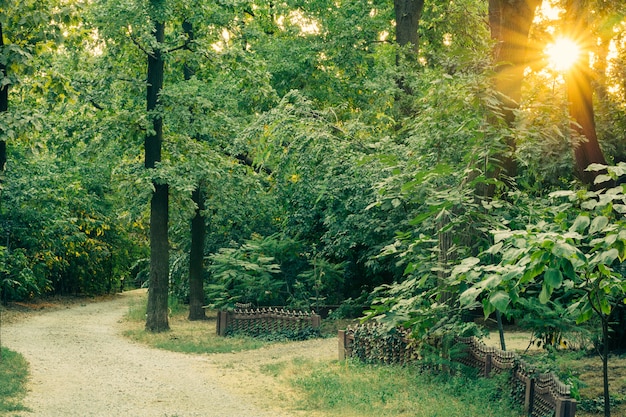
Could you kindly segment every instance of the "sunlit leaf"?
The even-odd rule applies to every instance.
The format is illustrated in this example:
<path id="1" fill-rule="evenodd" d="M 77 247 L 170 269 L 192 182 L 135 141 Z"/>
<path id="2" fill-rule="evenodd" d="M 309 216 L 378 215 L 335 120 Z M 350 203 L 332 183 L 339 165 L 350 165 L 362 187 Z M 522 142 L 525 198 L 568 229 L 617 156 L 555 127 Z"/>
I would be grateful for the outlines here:
<path id="1" fill-rule="evenodd" d="M 569 230 L 573 232 L 577 232 L 579 233 L 584 232 L 586 228 L 590 225 L 590 220 L 588 216 L 582 215 L 577 217 L 572 225 Z"/>
<path id="2" fill-rule="evenodd" d="M 506 292 L 502 291 L 497 291 L 490 296 L 490 302 L 498 311 L 505 312 L 507 308 L 510 303 L 510 296 Z"/>
<path id="3" fill-rule="evenodd" d="M 602 231 L 609 223 L 609 219 L 607 217 L 603 216 L 599 216 L 595 218 L 594 218 L 589 229 L 589 233 L 592 234 Z"/>

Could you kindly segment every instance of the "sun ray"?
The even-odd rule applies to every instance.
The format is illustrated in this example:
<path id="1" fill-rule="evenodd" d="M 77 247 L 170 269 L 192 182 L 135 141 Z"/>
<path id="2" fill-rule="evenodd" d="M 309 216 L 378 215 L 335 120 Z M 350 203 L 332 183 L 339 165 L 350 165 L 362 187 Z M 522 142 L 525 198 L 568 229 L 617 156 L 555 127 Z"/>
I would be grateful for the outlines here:
<path id="1" fill-rule="evenodd" d="M 548 63 L 550 68 L 558 72 L 566 72 L 579 61 L 581 54 L 581 50 L 578 44 L 570 38 L 561 37 L 556 39 L 553 43 L 549 44 L 544 51 L 548 59 Z"/>

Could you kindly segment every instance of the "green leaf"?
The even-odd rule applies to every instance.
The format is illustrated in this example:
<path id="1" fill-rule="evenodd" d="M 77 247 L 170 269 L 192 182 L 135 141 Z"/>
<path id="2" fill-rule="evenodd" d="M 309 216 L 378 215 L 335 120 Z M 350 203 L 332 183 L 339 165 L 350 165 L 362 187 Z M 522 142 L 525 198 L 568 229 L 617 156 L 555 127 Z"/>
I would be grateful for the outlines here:
<path id="1" fill-rule="evenodd" d="M 591 163 L 586 169 L 586 171 L 595 172 L 605 170 L 607 169 L 607 165 L 603 164 L 595 163 Z"/>
<path id="2" fill-rule="evenodd" d="M 482 289 L 474 287 L 472 287 L 462 292 L 459 299 L 461 305 L 465 306 L 469 306 L 476 302 L 477 297 L 482 293 Z"/>
<path id="3" fill-rule="evenodd" d="M 606 316 L 610 315 L 612 309 L 610 304 L 607 298 L 603 297 L 601 298 L 600 299 L 600 308 L 603 314 L 608 315 Z"/>
<path id="4" fill-rule="evenodd" d="M 539 296 L 539 300 L 542 304 L 546 304 L 550 299 L 553 289 L 547 286 L 544 281 L 544 284 L 541 291 Z"/>
<path id="5" fill-rule="evenodd" d="M 579 249 L 572 245 L 564 242 L 556 242 L 552 250 L 553 255 L 565 258 L 571 261 L 574 267 L 580 267 L 586 263 L 586 259 L 583 253 Z"/>
<path id="6" fill-rule="evenodd" d="M 585 231 L 584 230 L 589 226 L 590 222 L 589 216 L 581 215 L 577 217 L 572 225 L 569 230 L 572 232 L 576 232 L 580 233 Z"/>
<path id="7" fill-rule="evenodd" d="M 479 258 L 472 257 L 468 257 L 468 258 L 463 259 L 460 264 L 454 267 L 451 274 L 453 277 L 467 272 L 480 262 Z"/>
<path id="8" fill-rule="evenodd" d="M 510 297 L 506 292 L 502 291 L 497 291 L 491 295 L 490 299 L 490 303 L 498 310 L 502 312 L 505 312 L 507 308 L 510 303 Z"/>
<path id="9" fill-rule="evenodd" d="M 545 271 L 544 277 L 544 281 L 545 285 L 555 289 L 560 288 L 562 284 L 563 280 L 563 276 L 560 270 L 554 268 L 550 268 Z"/>
<path id="10" fill-rule="evenodd" d="M 485 319 L 495 311 L 495 307 L 490 302 L 488 299 L 484 299 L 482 303 L 483 305 L 483 310 Z"/>
<path id="11" fill-rule="evenodd" d="M 598 253 L 593 259 L 592 263 L 598 265 L 596 264 L 610 265 L 618 258 L 619 252 L 614 248 L 609 249 L 609 250 Z"/>
<path id="12" fill-rule="evenodd" d="M 601 231 L 609 224 L 609 220 L 607 217 L 603 216 L 599 216 L 595 218 L 594 218 L 589 229 L 589 234 L 593 234 Z"/>
<path id="13" fill-rule="evenodd" d="M 611 181 L 612 179 L 610 175 L 605 174 L 601 174 L 601 175 L 596 176 L 594 180 L 594 184 L 599 184 Z"/>

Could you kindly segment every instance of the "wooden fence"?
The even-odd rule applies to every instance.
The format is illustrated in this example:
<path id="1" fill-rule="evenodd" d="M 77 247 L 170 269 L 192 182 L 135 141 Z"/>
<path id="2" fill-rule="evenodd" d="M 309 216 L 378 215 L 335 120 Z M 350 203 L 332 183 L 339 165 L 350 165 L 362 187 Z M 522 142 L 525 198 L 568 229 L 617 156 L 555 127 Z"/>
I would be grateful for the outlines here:
<path id="1" fill-rule="evenodd" d="M 576 405 L 575 399 L 571 398 L 569 386 L 564 384 L 552 373 L 546 374 L 538 372 L 521 359 L 516 353 L 503 351 L 493 347 L 488 347 L 474 337 L 466 338 L 457 337 L 456 341 L 461 347 L 464 354 L 453 360 L 476 369 L 482 375 L 486 377 L 506 371 L 511 371 L 511 391 L 514 398 L 518 403 L 523 404 L 525 410 L 529 416 L 536 417 L 552 416 L 557 417 L 575 417 Z M 373 354 L 377 357 L 389 358 L 385 363 L 403 363 L 418 360 L 418 356 L 408 339 L 407 334 L 395 333 L 402 336 L 393 340 L 394 346 L 383 347 L 384 342 L 374 342 L 358 337 L 358 331 L 355 339 L 355 328 L 338 332 L 339 343 L 339 360 L 354 356 L 363 360 L 363 355 Z M 376 326 L 369 326 L 369 332 L 377 333 Z M 407 352 L 403 357 L 395 352 L 403 349 Z"/>
<path id="2" fill-rule="evenodd" d="M 217 316 L 216 333 L 221 336 L 225 335 L 227 332 L 242 333 L 275 333 L 285 331 L 302 331 L 308 329 L 318 329 L 321 324 L 321 317 L 313 312 L 306 312 L 273 308 L 251 309 L 244 308 L 231 311 L 219 311 Z"/>

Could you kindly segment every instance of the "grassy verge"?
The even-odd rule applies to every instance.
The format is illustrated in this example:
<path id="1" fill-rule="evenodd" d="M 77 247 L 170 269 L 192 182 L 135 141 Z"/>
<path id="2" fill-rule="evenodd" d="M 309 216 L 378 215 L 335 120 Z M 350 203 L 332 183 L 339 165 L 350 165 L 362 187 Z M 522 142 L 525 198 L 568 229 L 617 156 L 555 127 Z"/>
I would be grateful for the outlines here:
<path id="1" fill-rule="evenodd" d="M 499 378 L 487 379 L 471 379 L 461 376 L 435 376 L 431 374 L 419 372 L 416 368 L 396 366 L 372 366 L 351 361 L 343 362 L 320 362 L 297 360 L 292 362 L 265 366 L 264 372 L 282 380 L 297 390 L 299 399 L 294 407 L 326 416 L 359 417 L 434 417 L 438 416 L 455 417 L 475 416 L 494 417 L 520 417 L 524 414 L 520 408 L 511 404 L 508 398 L 505 382 Z"/>
<path id="2" fill-rule="evenodd" d="M 1 347 L 0 374 L 0 415 L 4 415 L 4 413 L 25 410 L 24 406 L 21 403 L 26 391 L 25 386 L 28 373 L 28 367 L 27 363 L 22 356 L 17 353 Z"/>
<path id="3" fill-rule="evenodd" d="M 187 310 L 174 305 L 171 310 L 170 323 L 171 331 L 156 334 L 145 331 L 145 325 L 146 303 L 144 298 L 132 301 L 126 319 L 126 328 L 123 335 L 133 340 L 156 348 L 185 353 L 207 354 L 214 353 L 225 353 L 256 349 L 267 345 L 269 343 L 248 337 L 220 337 L 215 334 L 215 324 L 216 318 L 215 313 L 209 313 L 207 321 L 187 321 Z"/>

